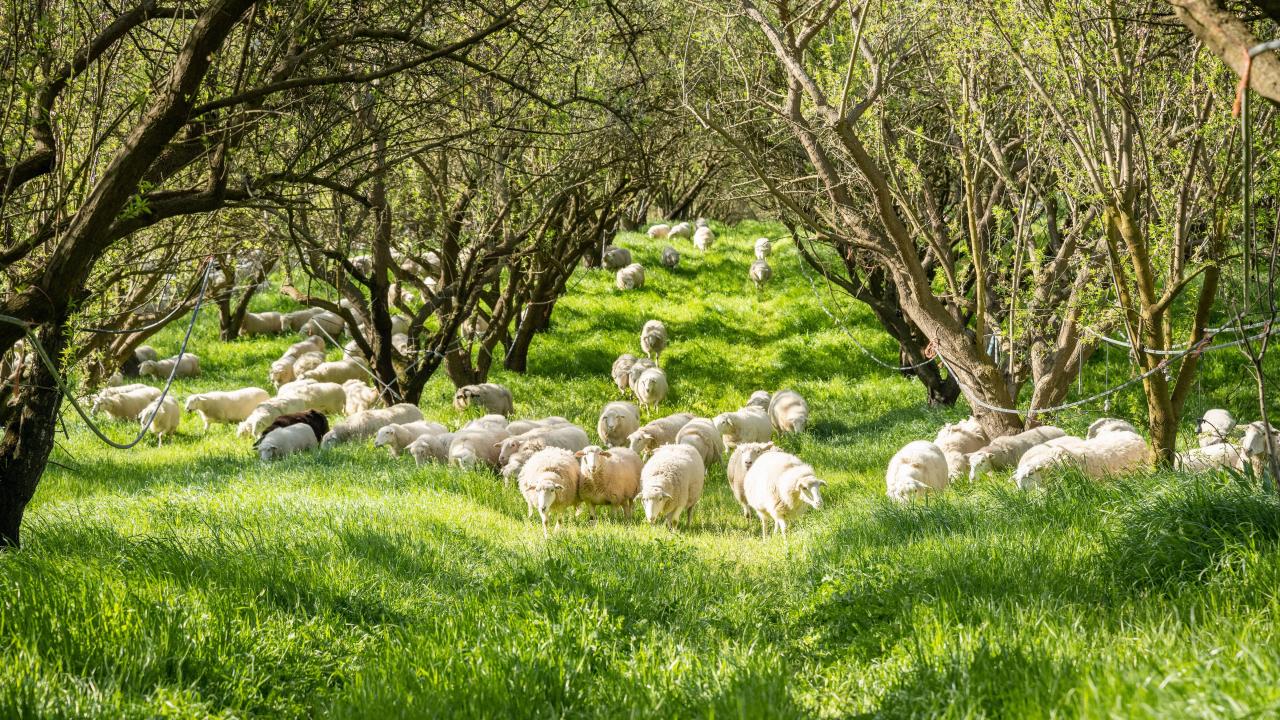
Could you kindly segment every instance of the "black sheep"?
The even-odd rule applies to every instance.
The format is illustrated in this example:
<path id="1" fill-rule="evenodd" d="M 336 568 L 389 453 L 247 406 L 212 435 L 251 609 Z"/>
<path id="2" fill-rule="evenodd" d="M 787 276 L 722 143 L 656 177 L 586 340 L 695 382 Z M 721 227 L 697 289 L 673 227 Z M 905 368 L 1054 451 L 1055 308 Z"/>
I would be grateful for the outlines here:
<path id="1" fill-rule="evenodd" d="M 315 434 L 318 443 L 329 430 L 329 424 L 325 415 L 313 409 L 281 415 L 274 420 L 269 426 L 264 429 L 254 444 L 255 449 L 267 434 L 276 429 L 291 426 L 295 424 L 306 424 L 310 426 Z"/>

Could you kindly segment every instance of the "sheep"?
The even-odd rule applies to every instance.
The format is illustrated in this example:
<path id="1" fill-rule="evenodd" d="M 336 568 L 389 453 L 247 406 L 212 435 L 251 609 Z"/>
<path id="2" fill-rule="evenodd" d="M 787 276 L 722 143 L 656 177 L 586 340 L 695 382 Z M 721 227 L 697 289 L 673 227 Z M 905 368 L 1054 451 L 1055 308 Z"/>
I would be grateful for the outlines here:
<path id="1" fill-rule="evenodd" d="M 300 332 L 307 322 L 324 311 L 319 308 L 307 308 L 286 313 L 282 317 L 283 325 L 293 332 Z"/>
<path id="2" fill-rule="evenodd" d="M 278 312 L 264 312 L 260 313 L 246 312 L 240 326 L 240 334 L 246 336 L 278 334 L 283 332 L 285 328 L 283 315 Z"/>
<path id="3" fill-rule="evenodd" d="M 692 418 L 678 431 L 675 442 L 692 446 L 699 451 L 705 466 L 709 467 L 722 459 L 724 452 L 723 442 L 720 433 L 709 419 L 703 418 Z"/>
<path id="4" fill-rule="evenodd" d="M 127 420 L 134 420 L 140 411 L 162 395 L 161 389 L 141 384 L 132 384 L 123 386 L 105 389 L 94 396 L 91 412 L 96 413 L 101 412 L 114 419 Z"/>
<path id="5" fill-rule="evenodd" d="M 666 224 L 655 224 L 648 229 L 647 236 L 652 239 L 662 239 L 667 238 L 671 230 L 671 226 Z"/>
<path id="6" fill-rule="evenodd" d="M 488 414 L 470 421 L 462 426 L 459 430 L 488 429 L 508 429 L 510 424 L 504 416 L 495 414 Z"/>
<path id="7" fill-rule="evenodd" d="M 709 227 L 709 221 L 703 217 L 698 217 L 695 222 L 695 228 Z"/>
<path id="8" fill-rule="evenodd" d="M 748 274 L 749 278 L 756 288 L 757 292 L 761 292 L 765 284 L 771 279 L 773 274 L 771 267 L 766 260 L 761 259 L 753 262 L 750 267 Z"/>
<path id="9" fill-rule="evenodd" d="M 293 359 L 287 360 L 277 360 L 272 362 L 269 370 L 268 377 L 273 386 L 278 388 L 280 386 L 296 379 L 293 369 Z"/>
<path id="10" fill-rule="evenodd" d="M 1218 442 L 1212 444 L 1196 447 L 1175 456 L 1175 467 L 1179 470 L 1189 472 L 1206 472 L 1226 467 L 1243 470 L 1247 455 L 1242 447 L 1229 442 Z"/>
<path id="11" fill-rule="evenodd" d="M 635 394 L 642 407 L 649 410 L 654 409 L 665 399 L 668 392 L 668 386 L 666 374 L 662 369 L 654 367 L 644 371 L 634 386 Z"/>
<path id="12" fill-rule="evenodd" d="M 589 437 L 582 428 L 571 424 L 557 424 L 548 426 L 535 428 L 519 435 L 511 435 L 498 443 L 498 465 L 505 468 L 510 462 L 512 457 L 518 453 L 523 445 L 531 441 L 537 441 L 545 447 L 558 447 L 575 452 L 589 445 Z M 518 467 L 512 470 L 513 474 L 518 472 Z"/>
<path id="13" fill-rule="evenodd" d="M 474 341 L 482 340 L 487 333 L 489 328 L 489 323 L 485 318 L 479 315 L 473 315 L 465 320 L 462 324 L 459 331 L 463 339 Z"/>
<path id="14" fill-rule="evenodd" d="M 396 314 L 391 317 L 391 328 L 393 335 L 407 334 L 411 325 L 411 319 L 401 314 Z"/>
<path id="15" fill-rule="evenodd" d="M 149 345 L 141 345 L 134 349 L 134 356 L 139 362 L 146 361 L 156 361 L 159 357 L 158 351 L 153 347 Z"/>
<path id="16" fill-rule="evenodd" d="M 1235 428 L 1237 423 L 1234 418 L 1227 410 L 1219 409 L 1209 409 L 1196 422 L 1196 431 L 1200 447 L 1205 447 L 1216 444 L 1227 442 L 1230 434 Z"/>
<path id="17" fill-rule="evenodd" d="M 307 379 L 284 386 L 278 391 L 277 397 L 295 397 L 303 400 L 305 409 L 314 409 L 326 414 L 335 414 L 343 412 L 347 397 L 343 386 L 336 383 L 324 382 L 318 382 Z"/>
<path id="18" fill-rule="evenodd" d="M 906 445 L 896 453 L 890 461 L 886 473 L 886 493 L 889 498 L 902 502 L 911 500 L 918 496 L 926 496 L 931 492 L 944 490 L 949 482 L 947 458 L 936 444 L 928 441 L 913 441 Z"/>
<path id="19" fill-rule="evenodd" d="M 741 443 L 734 450 L 727 464 L 726 475 L 733 494 L 743 511 L 744 517 L 750 517 L 752 511 L 746 499 L 744 482 L 746 474 L 757 458 L 776 448 L 771 441 L 761 443 Z"/>
<path id="20" fill-rule="evenodd" d="M 311 379 L 321 382 L 336 383 L 340 384 L 353 379 L 362 380 L 370 376 L 368 367 L 361 361 L 347 359 L 325 362 L 308 371 L 298 374 L 302 379 Z"/>
<path id="21" fill-rule="evenodd" d="M 616 358 L 611 367 L 611 376 L 614 383 L 620 392 L 625 393 L 629 387 L 629 378 L 630 370 L 637 360 L 636 356 L 629 353 L 623 353 Z"/>
<path id="22" fill-rule="evenodd" d="M 642 288 L 645 282 L 645 276 L 643 266 L 637 263 L 633 263 L 617 271 L 615 285 L 619 291 L 623 291 Z"/>
<path id="23" fill-rule="evenodd" d="M 310 317 L 301 327 L 299 331 L 303 336 L 316 336 L 336 338 L 344 332 L 346 325 L 342 316 L 330 311 L 324 310 Z"/>
<path id="24" fill-rule="evenodd" d="M 1273 427 L 1264 425 L 1260 420 L 1247 425 L 1241 442 L 1241 446 L 1252 467 L 1255 476 L 1262 477 L 1270 461 L 1270 457 L 1267 445 L 1267 430 L 1269 429 L 1272 448 L 1280 447 L 1280 433 Z M 1242 462 L 1240 469 L 1244 470 Z"/>
<path id="25" fill-rule="evenodd" d="M 509 456 L 505 461 L 500 456 L 499 463 L 501 467 L 500 475 L 505 480 L 514 480 L 518 477 L 519 473 L 530 457 L 547 446 L 540 439 L 531 439 L 519 445 L 519 450 Z"/>
<path id="26" fill-rule="evenodd" d="M 488 413 L 509 416 L 513 411 L 513 397 L 510 390 L 501 385 L 493 383 L 484 383 L 476 385 L 466 385 L 457 389 L 453 399 L 453 406 L 459 411 L 465 411 L 469 405 L 475 405 L 483 409 Z"/>
<path id="27" fill-rule="evenodd" d="M 644 372 L 658 366 L 650 358 L 636 358 L 628 370 L 628 380 L 627 387 L 634 394 L 636 385 L 640 377 Z"/>
<path id="28" fill-rule="evenodd" d="M 632 263 L 632 256 L 630 251 L 625 248 L 611 246 L 607 246 L 602 253 L 602 266 L 607 269 L 612 270 L 618 270 Z"/>
<path id="29" fill-rule="evenodd" d="M 500 468 L 499 453 L 502 442 L 511 436 L 505 428 L 490 426 L 459 430 L 455 433 L 450 445 L 448 455 L 449 464 L 469 470 L 479 464 L 487 465 L 495 469 Z"/>
<path id="30" fill-rule="evenodd" d="M 772 396 L 768 391 L 763 390 L 759 390 L 752 393 L 745 405 L 747 407 L 757 407 L 768 411 Z"/>
<path id="31" fill-rule="evenodd" d="M 571 424 L 569 420 L 561 416 L 551 416 L 538 420 L 519 420 L 510 422 L 505 426 L 512 435 L 520 435 L 526 432 L 539 428 L 544 428 L 562 425 L 567 425 Z"/>
<path id="32" fill-rule="evenodd" d="M 167 378 L 171 373 L 176 377 L 192 377 L 200 375 L 199 357 L 192 353 L 186 353 L 182 355 L 154 361 L 144 361 L 139 364 L 139 375 L 150 376 L 158 378 Z"/>
<path id="33" fill-rule="evenodd" d="M 1100 425 L 1100 421 L 1090 427 L 1091 433 L 1084 441 L 1068 436 L 1057 438 L 1029 450 L 1020 460 L 1012 480 L 1023 490 L 1039 485 L 1045 471 L 1055 466 L 1075 467 L 1087 477 L 1100 478 L 1141 468 L 1148 463 L 1150 451 L 1146 442 L 1140 435 L 1123 427 L 1127 422 L 1117 421 Z"/>
<path id="34" fill-rule="evenodd" d="M 316 410 L 304 410 L 298 412 L 288 413 L 278 416 L 262 430 L 254 444 L 258 446 L 266 436 L 276 429 L 297 425 L 306 425 L 313 431 L 317 445 L 329 430 L 329 424 L 325 415 Z"/>
<path id="35" fill-rule="evenodd" d="M 619 508 L 624 517 L 631 514 L 633 501 L 640 489 L 640 479 L 643 463 L 639 455 L 624 447 L 605 449 L 592 445 L 574 453 L 579 460 L 579 500 L 589 506 L 591 519 L 595 520 L 595 507 L 603 505 Z"/>
<path id="36" fill-rule="evenodd" d="M 422 420 L 423 416 L 420 409 L 414 405 L 406 403 L 400 403 L 389 408 L 368 410 L 351 416 L 336 424 L 323 438 L 321 444 L 322 449 L 328 449 L 340 443 L 366 439 L 374 436 L 380 428 L 393 423 L 408 423 Z"/>
<path id="37" fill-rule="evenodd" d="M 747 503 L 755 512 L 761 523 L 762 540 L 768 537 L 767 518 L 772 518 L 775 533 L 780 532 L 786 539 L 788 527 L 809 507 L 819 511 L 824 506 L 820 490 L 827 484 L 816 477 L 814 469 L 794 455 L 778 450 L 772 450 L 757 458 L 745 475 L 744 492 Z"/>
<path id="38" fill-rule="evenodd" d="M 670 246 L 666 246 L 661 250 L 660 263 L 666 269 L 673 270 L 679 265 L 680 259 L 680 254 L 676 249 Z"/>
<path id="39" fill-rule="evenodd" d="M 359 379 L 351 379 L 341 384 L 346 395 L 342 414 L 349 416 L 378 406 L 380 402 L 380 397 L 376 389 Z"/>
<path id="40" fill-rule="evenodd" d="M 687 445 L 675 444 L 659 447 L 641 470 L 641 489 L 637 496 L 644 508 L 646 519 L 652 525 L 664 520 L 668 528 L 675 530 L 683 513 L 686 519 L 686 528 L 692 524 L 694 509 L 702 494 L 705 482 L 705 467 L 697 450 Z"/>
<path id="41" fill-rule="evenodd" d="M 616 447 L 626 445 L 628 436 L 640 428 L 640 418 L 638 409 L 633 403 L 622 401 L 615 401 L 607 404 L 603 409 L 598 420 L 597 431 L 601 441 L 605 447 Z"/>
<path id="42" fill-rule="evenodd" d="M 237 435 L 244 437 L 259 435 L 264 429 L 279 417 L 286 414 L 300 412 L 308 409 L 306 403 L 302 398 L 291 396 L 279 396 L 269 399 L 258 405 L 237 427 Z"/>
<path id="43" fill-rule="evenodd" d="M 754 245 L 754 254 L 756 259 L 762 261 L 766 259 L 771 255 L 772 247 L 771 241 L 768 238 L 762 237 L 755 240 Z"/>
<path id="44" fill-rule="evenodd" d="M 288 455 L 316 448 L 318 444 L 316 437 L 311 427 L 304 423 L 300 423 L 282 427 L 275 428 L 264 434 L 257 446 L 260 459 L 265 462 L 282 459 Z"/>
<path id="45" fill-rule="evenodd" d="M 157 436 L 157 446 L 161 445 L 164 438 L 177 430 L 181 419 L 181 411 L 173 396 L 165 396 L 161 398 L 157 398 L 145 406 L 136 416 L 139 423 L 145 426 L 154 413 L 154 417 L 151 421 L 149 432 Z"/>
<path id="46" fill-rule="evenodd" d="M 405 449 L 415 461 L 416 465 L 420 466 L 429 462 L 435 462 L 446 463 L 449 458 L 449 450 L 455 434 L 446 432 L 438 434 L 428 434 L 420 436 Z"/>
<path id="47" fill-rule="evenodd" d="M 1045 442 L 1066 435 L 1061 429 L 1051 426 L 1040 426 L 1014 435 L 998 437 L 969 456 L 969 476 L 971 481 L 976 481 L 991 470 L 1005 470 L 1015 468 L 1023 456 L 1032 448 Z"/>
<path id="48" fill-rule="evenodd" d="M 325 353 L 318 351 L 309 351 L 301 355 L 294 360 L 292 367 L 292 374 L 294 379 L 302 379 L 308 373 L 326 363 Z"/>
<path id="49" fill-rule="evenodd" d="M 712 421 L 721 434 L 725 447 L 731 451 L 740 443 L 755 442 L 768 442 L 772 435 L 772 423 L 766 410 L 751 405 L 735 412 L 718 414 Z"/>
<path id="50" fill-rule="evenodd" d="M 391 457 L 398 457 L 404 449 L 419 437 L 429 434 L 444 434 L 448 429 L 436 422 L 422 420 L 408 423 L 392 423 L 378 429 L 374 439 L 374 447 L 387 447 Z"/>
<path id="51" fill-rule="evenodd" d="M 640 337 L 640 346 L 649 358 L 653 359 L 655 364 L 660 362 L 660 355 L 667 346 L 668 342 L 667 331 L 664 322 L 657 320 L 649 320 L 644 324 Z"/>
<path id="52" fill-rule="evenodd" d="M 1126 431 L 1132 433 L 1137 434 L 1137 429 L 1129 422 L 1121 419 L 1113 418 L 1103 418 L 1093 422 L 1089 427 L 1086 435 L 1086 439 L 1091 439 L 1102 433 L 1112 431 Z"/>
<path id="53" fill-rule="evenodd" d="M 313 352 L 317 358 L 316 365 L 324 361 L 323 353 L 325 349 L 324 339 L 319 336 L 315 336 L 294 344 L 278 359 L 272 363 L 269 374 L 269 378 L 274 386 L 278 387 L 296 379 L 295 365 L 302 356 Z"/>
<path id="54" fill-rule="evenodd" d="M 949 481 L 969 474 L 969 454 L 987 445 L 988 439 L 976 419 L 972 417 L 954 424 L 946 424 L 938 433 L 934 442 L 943 452 L 947 460 Z"/>
<path id="55" fill-rule="evenodd" d="M 709 250 L 714 244 L 716 237 L 715 233 L 710 227 L 702 226 L 695 231 L 693 237 L 693 243 L 696 248 L 703 251 Z"/>
<path id="56" fill-rule="evenodd" d="M 134 349 L 132 355 L 123 362 L 120 369 L 120 374 L 125 377 L 139 377 L 139 372 L 140 364 L 145 361 L 156 361 L 159 357 L 158 352 L 154 347 L 147 345 L 141 345 Z M 19 362 L 19 366 L 23 363 Z"/>
<path id="57" fill-rule="evenodd" d="M 541 518 L 544 537 L 549 537 L 548 526 L 550 518 L 577 504 L 578 496 L 579 462 L 573 453 L 562 448 L 548 447 L 535 453 L 525 465 L 519 476 L 518 486 L 527 503 L 529 514 L 536 510 Z"/>
<path id="58" fill-rule="evenodd" d="M 267 391 L 256 387 L 248 387 L 233 391 L 197 393 L 188 397 L 185 404 L 186 412 L 195 412 L 201 418 L 205 431 L 209 429 L 210 421 L 226 423 L 240 423 L 260 404 L 271 396 Z"/>
<path id="59" fill-rule="evenodd" d="M 669 232 L 667 238 L 689 238 L 693 232 L 693 227 L 687 222 L 680 222 L 672 227 Z"/>
<path id="60" fill-rule="evenodd" d="M 789 389 L 776 392 L 770 400 L 768 406 L 768 412 L 774 429 L 781 433 L 803 433 L 806 429 L 809 411 L 807 403 L 799 393 Z"/>
<path id="61" fill-rule="evenodd" d="M 643 457 L 657 447 L 675 443 L 679 432 L 694 416 L 689 413 L 678 413 L 653 420 L 632 433 L 627 438 L 629 448 Z"/>

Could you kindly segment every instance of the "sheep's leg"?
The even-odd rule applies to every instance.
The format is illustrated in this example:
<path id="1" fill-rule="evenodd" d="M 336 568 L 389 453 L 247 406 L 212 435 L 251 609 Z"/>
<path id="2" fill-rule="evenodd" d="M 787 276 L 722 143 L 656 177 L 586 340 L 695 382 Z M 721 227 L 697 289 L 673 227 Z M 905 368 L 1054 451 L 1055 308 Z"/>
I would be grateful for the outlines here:
<path id="1" fill-rule="evenodd" d="M 766 518 L 764 512 L 756 509 L 756 514 L 760 522 L 761 526 L 762 540 L 767 540 L 768 536 L 768 528 Z"/>
<path id="2" fill-rule="evenodd" d="M 774 519 L 774 527 L 775 533 L 780 532 L 786 542 L 788 538 L 787 534 L 788 526 L 786 520 L 782 518 L 776 517 Z"/>
<path id="3" fill-rule="evenodd" d="M 543 532 L 544 534 L 544 539 L 549 539 L 548 518 L 548 514 L 540 511 Z"/>

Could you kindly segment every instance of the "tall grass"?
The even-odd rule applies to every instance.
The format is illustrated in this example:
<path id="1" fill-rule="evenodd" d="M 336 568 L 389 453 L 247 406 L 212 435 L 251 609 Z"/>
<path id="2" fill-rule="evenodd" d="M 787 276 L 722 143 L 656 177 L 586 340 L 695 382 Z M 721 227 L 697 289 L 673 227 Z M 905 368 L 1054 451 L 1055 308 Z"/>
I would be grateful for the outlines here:
<path id="1" fill-rule="evenodd" d="M 830 485 L 828 509 L 805 517 L 789 542 L 758 539 L 756 523 L 741 517 L 717 467 L 695 527 L 679 536 L 634 522 L 570 522 L 545 542 L 513 488 L 488 475 L 424 467 L 357 445 L 262 466 L 225 425 L 204 432 L 188 417 L 176 441 L 123 453 L 105 449 L 73 422 L 29 512 L 23 551 L 0 557 L 0 717 L 1051 717 L 1262 717 L 1279 709 L 1280 509 L 1271 493 L 1227 477 L 1192 478 L 1159 471 L 1102 484 L 1066 475 L 1043 491 L 1023 494 L 1001 477 L 908 507 L 884 501 L 882 468 L 897 447 L 966 412 L 925 408 L 920 386 L 873 366 L 827 319 L 784 242 L 774 255 L 775 282 L 758 297 L 746 278 L 751 239 L 777 228 L 747 224 L 721 230 L 721 242 L 705 256 L 682 242 L 683 266 L 667 273 L 655 262 L 661 245 L 633 235 L 621 239 L 650 270 L 646 289 L 620 294 L 606 273 L 582 271 L 532 351 L 529 374 L 494 373 L 515 392 L 517 415 L 562 414 L 592 429 L 599 406 L 616 396 L 607 371 L 617 353 L 636 349 L 639 328 L 650 316 L 666 320 L 673 342 L 663 360 L 673 383 L 668 407 L 708 414 L 738 406 L 754 388 L 795 387 L 812 402 L 812 432 L 781 441 L 814 465 Z M 287 339 L 218 342 L 213 313 L 201 318 L 194 345 L 206 372 L 178 392 L 265 383 L 265 369 Z M 848 329 L 887 360 L 895 351 L 865 311 L 848 307 Z M 1246 417 L 1250 401 L 1211 369 L 1201 406 L 1227 404 Z M 437 378 L 422 403 L 427 416 L 456 424 L 446 379 Z M 1094 361 L 1084 391 L 1122 373 Z M 176 330 L 157 339 L 162 353 L 177 348 Z M 1083 413 L 1059 421 L 1077 431 L 1089 418 Z M 1116 408 L 1137 407 L 1137 397 L 1126 392 Z"/>

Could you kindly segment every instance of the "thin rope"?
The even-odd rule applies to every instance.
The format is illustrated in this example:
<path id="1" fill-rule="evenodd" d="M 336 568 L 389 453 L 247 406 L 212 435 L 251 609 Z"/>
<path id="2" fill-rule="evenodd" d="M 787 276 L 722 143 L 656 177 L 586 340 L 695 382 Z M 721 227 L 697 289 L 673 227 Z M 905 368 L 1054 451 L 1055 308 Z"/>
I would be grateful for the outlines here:
<path id="1" fill-rule="evenodd" d="M 1280 328 L 1269 327 L 1273 322 L 1269 320 L 1245 326 L 1246 330 L 1261 327 L 1267 328 L 1263 332 L 1256 335 L 1203 348 L 1205 352 L 1237 346 L 1244 343 L 1261 339 L 1275 333 L 1280 332 Z M 1090 328 L 1084 328 L 1087 332 L 1103 342 L 1130 350 L 1134 349 L 1133 345 L 1125 341 L 1114 338 L 1098 332 Z M 1148 348 L 1140 348 L 1141 352 L 1151 355 L 1162 356 L 1179 356 L 1195 346 L 1165 350 Z M 1216 335 L 1221 331 L 1226 332 L 1224 328 L 1205 329 L 1205 336 L 1210 338 Z"/>

